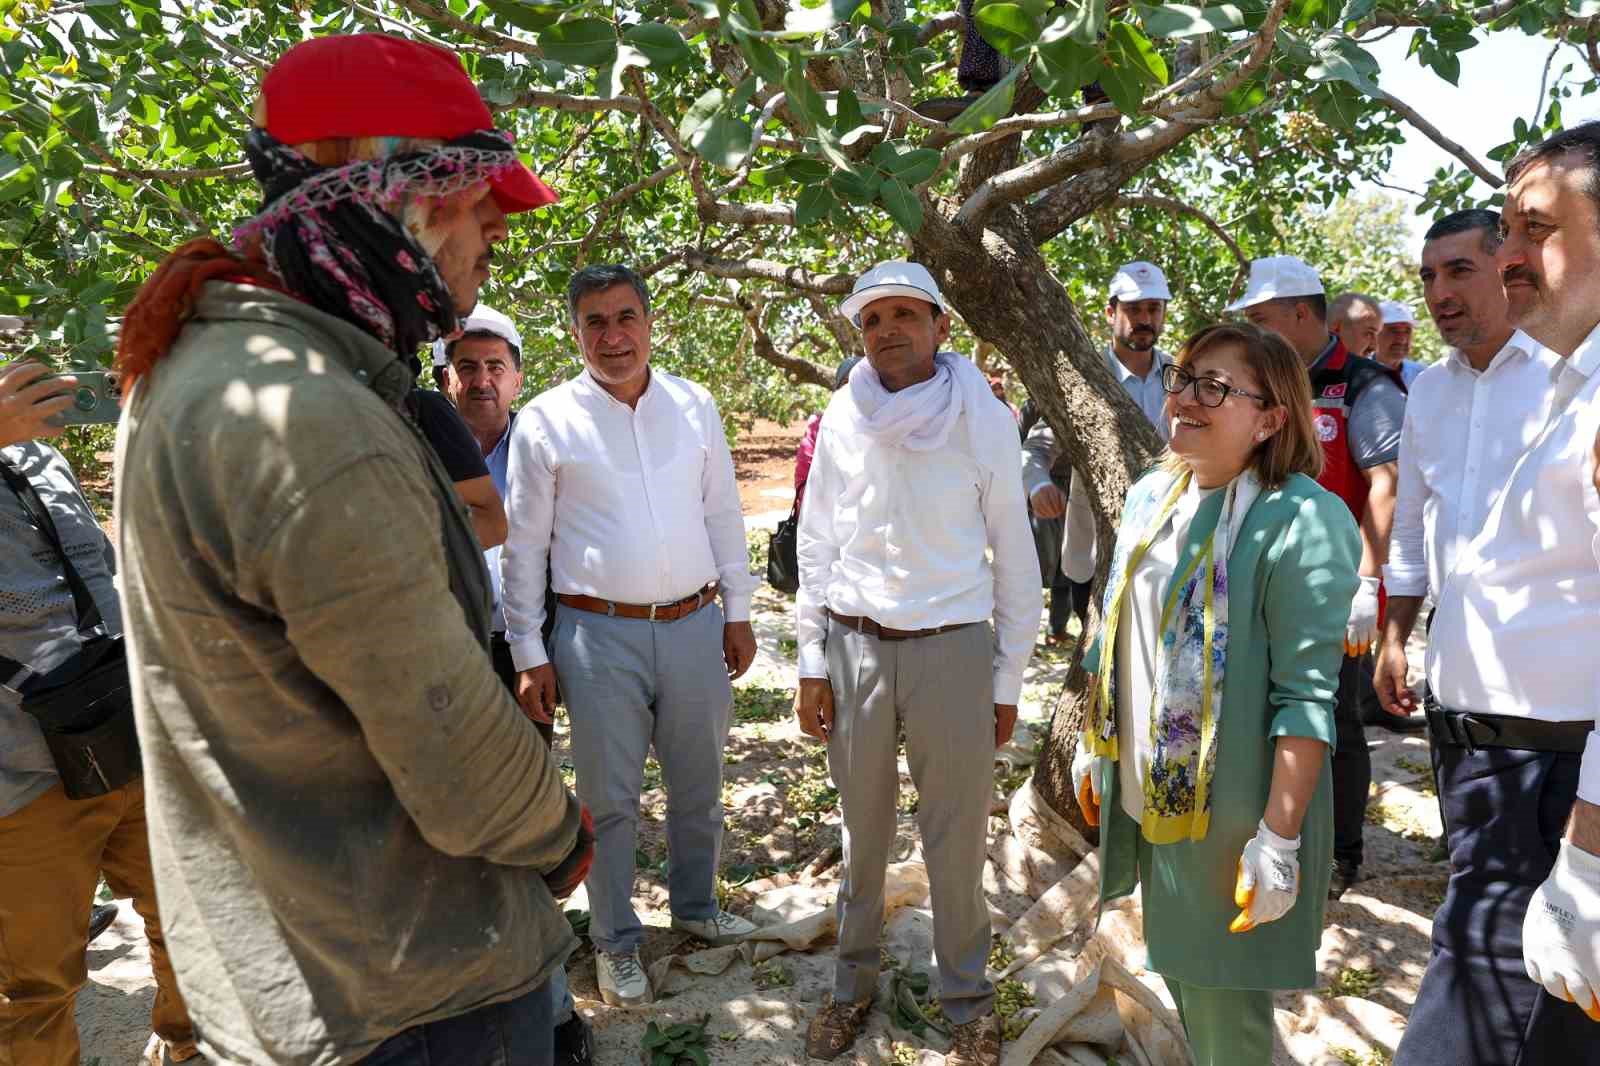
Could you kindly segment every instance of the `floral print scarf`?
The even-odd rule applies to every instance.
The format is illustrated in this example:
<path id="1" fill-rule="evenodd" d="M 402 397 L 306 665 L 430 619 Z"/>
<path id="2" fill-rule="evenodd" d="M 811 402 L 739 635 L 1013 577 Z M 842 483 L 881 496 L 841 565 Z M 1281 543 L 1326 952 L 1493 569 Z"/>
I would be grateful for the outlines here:
<path id="1" fill-rule="evenodd" d="M 1142 723 L 1136 707 L 1132 724 L 1149 728 L 1152 756 L 1145 777 L 1141 830 L 1146 840 L 1158 844 L 1204 839 L 1208 830 L 1227 654 L 1229 607 L 1227 562 L 1234 536 L 1261 488 L 1251 470 L 1229 482 L 1213 529 L 1190 528 L 1188 541 L 1203 533 L 1201 548 L 1168 585 L 1160 618 L 1160 635 L 1152 702 Z M 1104 602 L 1100 668 L 1091 698 L 1086 741 L 1093 754 L 1117 760 L 1118 745 L 1114 674 L 1118 626 L 1130 624 L 1126 604 L 1132 577 L 1191 485 L 1192 474 L 1161 475 L 1166 481 L 1138 494 L 1120 527 Z"/>

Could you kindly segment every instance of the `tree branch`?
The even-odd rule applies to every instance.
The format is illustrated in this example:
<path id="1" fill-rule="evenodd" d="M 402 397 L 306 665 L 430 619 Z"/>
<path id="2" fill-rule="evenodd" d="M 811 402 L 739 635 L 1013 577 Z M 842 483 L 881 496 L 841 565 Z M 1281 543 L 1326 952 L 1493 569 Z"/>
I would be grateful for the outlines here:
<path id="1" fill-rule="evenodd" d="M 1461 145 L 1447 137 L 1420 113 L 1385 90 L 1377 89 L 1372 95 L 1374 99 L 1384 104 L 1448 153 L 1458 159 L 1475 175 L 1492 188 L 1499 188 L 1503 183 L 1503 179 L 1495 174 Z"/>
<path id="2" fill-rule="evenodd" d="M 922 26 L 918 35 L 918 45 L 926 45 L 934 38 L 948 32 L 962 28 L 965 20 L 959 11 L 954 11 L 935 16 Z"/>
<path id="3" fill-rule="evenodd" d="M 832 274 L 815 274 L 803 267 L 754 258 L 746 259 L 731 259 L 712 256 L 699 249 L 687 246 L 681 250 L 683 263 L 692 269 L 714 276 L 729 279 L 774 281 L 796 290 L 820 295 L 847 296 L 854 282 L 854 275 L 838 273 Z"/>
<path id="4" fill-rule="evenodd" d="M 1206 212 L 1192 205 L 1171 197 L 1145 193 L 1122 194 L 1113 202 L 1113 206 L 1123 208 L 1146 207 L 1165 211 L 1175 215 L 1192 217 L 1200 221 L 1224 243 L 1238 264 L 1235 278 L 1230 287 L 1227 301 L 1234 299 L 1248 275 L 1250 261 L 1237 242 L 1218 221 Z"/>
<path id="5" fill-rule="evenodd" d="M 638 114 L 644 110 L 644 103 L 639 98 L 630 96 L 603 97 L 567 94 L 540 90 L 528 90 L 517 96 L 510 104 L 500 105 L 490 104 L 491 111 L 503 111 L 525 109 L 537 107 L 579 113 L 592 113 L 614 111 Z"/>
<path id="6" fill-rule="evenodd" d="M 200 33 L 220 49 L 230 55 L 260 70 L 264 71 L 270 68 L 270 62 L 265 58 L 248 53 L 222 38 L 212 33 L 202 24 L 191 17 L 191 22 Z"/>
<path id="7" fill-rule="evenodd" d="M 499 49 L 542 58 L 542 52 L 537 45 L 503 34 L 439 8 L 422 0 L 391 0 L 397 5 L 421 17 L 449 27 L 462 34 L 494 46 Z"/>
<path id="8" fill-rule="evenodd" d="M 754 341 L 754 350 L 758 357 L 784 371 L 796 382 L 816 385 L 830 390 L 833 382 L 832 372 L 808 360 L 792 354 L 779 351 L 760 321 L 764 306 L 762 301 L 749 299 L 742 296 L 738 299 Z"/>
<path id="9" fill-rule="evenodd" d="M 88 164 L 83 167 L 84 171 L 91 173 L 112 174 L 130 178 L 167 181 L 180 181 L 206 179 L 222 179 L 235 180 L 252 177 L 252 171 L 249 163 L 239 163 L 207 168 L 173 169 L 152 169 L 131 167 L 114 162 L 110 164 Z"/>

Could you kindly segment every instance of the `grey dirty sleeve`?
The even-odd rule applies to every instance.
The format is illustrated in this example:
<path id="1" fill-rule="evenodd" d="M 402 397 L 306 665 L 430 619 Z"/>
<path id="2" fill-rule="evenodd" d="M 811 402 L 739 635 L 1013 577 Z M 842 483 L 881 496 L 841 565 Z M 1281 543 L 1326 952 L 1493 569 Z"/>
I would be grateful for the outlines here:
<path id="1" fill-rule="evenodd" d="M 302 662 L 347 706 L 374 758 L 423 837 L 440 852 L 544 871 L 555 868 L 575 844 L 578 804 L 564 786 L 549 749 L 496 676 L 488 653 L 473 636 L 451 588 L 439 528 L 439 506 L 420 465 L 379 454 L 351 462 L 308 489 L 267 540 L 255 563 L 261 586 L 269 595 Z"/>

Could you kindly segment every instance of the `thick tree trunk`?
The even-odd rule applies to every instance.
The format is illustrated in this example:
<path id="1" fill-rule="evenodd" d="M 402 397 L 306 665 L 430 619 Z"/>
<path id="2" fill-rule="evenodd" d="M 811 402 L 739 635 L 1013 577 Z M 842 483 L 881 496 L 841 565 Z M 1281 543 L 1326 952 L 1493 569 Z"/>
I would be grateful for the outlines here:
<path id="1" fill-rule="evenodd" d="M 1034 242 L 1019 209 L 1004 208 L 992 214 L 982 235 L 971 235 L 950 224 L 942 212 L 932 211 L 914 243 L 914 256 L 933 272 L 950 304 L 979 338 L 996 345 L 1009 359 L 1075 468 L 1084 474 L 1101 546 L 1095 585 L 1096 595 L 1085 636 L 1099 630 L 1098 594 L 1103 586 L 1123 500 L 1135 477 L 1150 466 L 1161 449 L 1159 438 L 1141 411 L 1118 385 L 1063 287 L 1055 279 Z M 1035 770 L 1034 786 L 1042 799 L 1081 830 L 1087 830 L 1073 798 L 1070 766 L 1087 703 L 1087 676 L 1080 665 L 1088 642 L 1081 638 L 1068 678 L 1053 711 L 1050 738 Z"/>

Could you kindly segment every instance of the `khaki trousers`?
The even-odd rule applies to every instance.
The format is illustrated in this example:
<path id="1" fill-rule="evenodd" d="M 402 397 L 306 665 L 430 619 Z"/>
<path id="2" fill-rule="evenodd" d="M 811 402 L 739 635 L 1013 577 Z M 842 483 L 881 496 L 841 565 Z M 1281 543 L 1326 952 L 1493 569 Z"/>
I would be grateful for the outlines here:
<path id="1" fill-rule="evenodd" d="M 152 1012 L 152 1030 L 170 1045 L 175 1060 L 192 1056 L 195 1036 L 170 965 L 159 920 L 148 840 L 142 779 L 93 800 L 68 800 L 58 783 L 21 810 L 0 819 L 0 1066 L 78 1066 L 80 1046 L 74 1018 L 75 997 L 87 978 L 86 948 L 90 907 L 101 871 L 116 896 L 130 898 L 143 920 L 157 989 Z"/>

